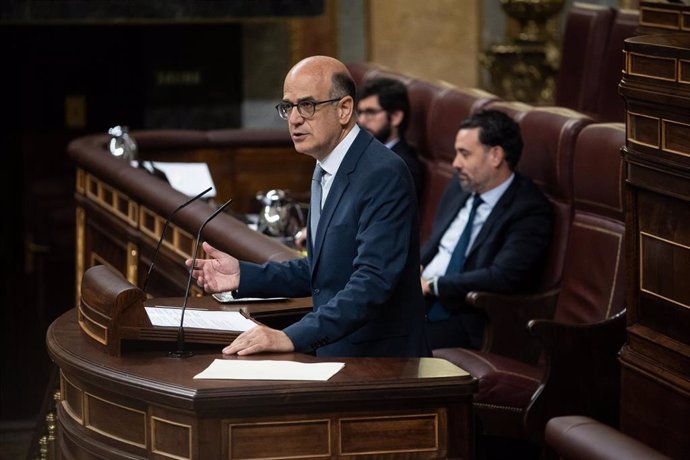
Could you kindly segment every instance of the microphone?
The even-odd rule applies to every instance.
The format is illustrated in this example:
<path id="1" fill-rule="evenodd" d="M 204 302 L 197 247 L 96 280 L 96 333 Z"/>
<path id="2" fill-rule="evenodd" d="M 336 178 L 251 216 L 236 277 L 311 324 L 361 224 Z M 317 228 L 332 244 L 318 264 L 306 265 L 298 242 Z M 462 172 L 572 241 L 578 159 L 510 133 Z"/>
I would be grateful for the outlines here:
<path id="1" fill-rule="evenodd" d="M 185 358 L 193 355 L 192 351 L 185 351 L 184 336 L 184 317 L 187 305 L 192 278 L 192 275 L 195 265 L 201 234 L 205 226 L 229 205 L 233 201 L 230 199 L 212 213 L 203 223 L 199 229 L 196 238 L 191 265 L 189 269 L 189 273 L 184 298 L 183 304 L 181 308 L 181 317 L 177 335 L 177 350 L 168 353 L 169 356 L 177 358 Z"/>
<path id="2" fill-rule="evenodd" d="M 200 198 L 211 190 L 213 189 L 210 187 L 205 190 L 189 200 L 179 206 L 171 213 L 169 215 L 166 220 L 159 240 L 158 241 L 151 263 L 148 270 L 142 287 L 142 291 L 146 294 L 146 289 L 148 282 L 150 276 L 154 265 L 157 259 L 158 254 L 163 240 L 165 236 L 167 228 L 173 216 L 179 211 L 193 202 Z"/>

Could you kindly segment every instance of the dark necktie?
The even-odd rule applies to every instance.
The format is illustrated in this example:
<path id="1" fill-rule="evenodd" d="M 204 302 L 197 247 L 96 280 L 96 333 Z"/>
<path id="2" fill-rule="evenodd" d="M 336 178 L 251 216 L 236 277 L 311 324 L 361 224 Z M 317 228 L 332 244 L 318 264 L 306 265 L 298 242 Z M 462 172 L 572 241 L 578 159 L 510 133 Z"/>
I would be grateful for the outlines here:
<path id="1" fill-rule="evenodd" d="M 473 224 L 478 206 L 483 202 L 479 195 L 474 194 L 471 209 L 466 224 L 454 249 L 445 273 L 450 274 L 460 272 L 464 265 L 465 259 L 465 255 L 467 251 L 471 237 Z M 437 299 L 430 309 L 427 316 L 430 321 L 439 321 L 451 317 L 445 307 Z"/>
<path id="2" fill-rule="evenodd" d="M 473 197 L 473 203 L 464 229 L 451 256 L 448 266 L 446 270 L 446 274 L 456 273 L 460 272 L 463 267 L 465 260 L 465 255 L 467 251 L 471 237 L 473 224 L 478 206 L 483 202 L 480 196 L 475 194 Z"/>
<path id="3" fill-rule="evenodd" d="M 312 177 L 311 190 L 310 213 L 310 231 L 312 244 L 315 245 L 316 232 L 321 212 L 322 190 L 321 180 L 324 173 L 324 170 L 317 164 L 315 167 L 314 172 Z"/>

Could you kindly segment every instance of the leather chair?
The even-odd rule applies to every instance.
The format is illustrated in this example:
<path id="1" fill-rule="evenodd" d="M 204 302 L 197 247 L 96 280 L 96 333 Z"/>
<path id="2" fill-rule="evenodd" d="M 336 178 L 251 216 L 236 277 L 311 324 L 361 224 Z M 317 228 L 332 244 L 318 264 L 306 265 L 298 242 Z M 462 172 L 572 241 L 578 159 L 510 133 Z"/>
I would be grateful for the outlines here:
<path id="1" fill-rule="evenodd" d="M 575 3 L 568 11 L 564 29 L 560 68 L 557 77 L 555 100 L 555 105 L 569 108 L 590 114 L 596 112 L 602 68 L 605 64 L 602 60 L 615 10 L 609 7 L 580 3 Z"/>
<path id="2" fill-rule="evenodd" d="M 623 52 L 624 40 L 636 35 L 639 22 L 639 10 L 620 9 L 614 11 L 614 18 L 604 51 L 602 59 L 602 70 L 594 117 L 599 122 L 625 122 L 625 103 L 618 91 L 618 86 L 621 80 L 625 57 Z"/>
<path id="3" fill-rule="evenodd" d="M 373 73 L 380 69 L 383 69 L 381 65 L 370 62 L 353 62 L 345 64 L 354 79 L 355 83 L 358 87 Z"/>
<path id="4" fill-rule="evenodd" d="M 410 102 L 410 116 L 406 135 L 407 141 L 417 149 L 425 176 L 424 192 L 420 202 L 420 237 L 423 242 L 429 235 L 437 204 L 448 179 L 454 174 L 451 165 L 454 154 L 454 141 L 459 123 L 471 113 L 485 106 L 488 102 L 498 100 L 496 96 L 480 89 L 470 88 L 461 89 L 444 82 L 430 82 L 400 73 L 381 65 L 370 63 L 351 63 L 347 66 L 358 85 L 371 78 L 384 77 L 398 79 L 406 85 Z"/>
<path id="5" fill-rule="evenodd" d="M 426 241 L 430 234 L 438 203 L 448 181 L 455 174 L 451 165 L 455 155 L 454 146 L 455 139 L 460 123 L 471 114 L 484 108 L 489 102 L 498 100 L 497 96 L 479 89 L 469 88 L 461 89 L 445 84 L 430 102 L 425 123 L 425 136 L 426 148 L 419 151 L 419 158 L 425 173 L 425 187 L 420 206 L 420 241 Z"/>
<path id="6" fill-rule="evenodd" d="M 583 416 L 563 416 L 553 418 L 547 422 L 545 433 L 545 442 L 551 452 L 557 458 L 563 460 L 617 460 L 621 459 L 670 460 L 670 458 L 641 442 L 616 430 L 611 427 L 591 418 Z"/>
<path id="7" fill-rule="evenodd" d="M 515 326 L 536 318 L 552 318 L 555 307 L 555 294 L 561 279 L 573 213 L 572 178 L 572 162 L 576 139 L 582 128 L 592 122 L 590 118 L 571 110 L 553 107 L 533 108 L 525 104 L 512 102 L 492 102 L 486 107 L 504 111 L 513 117 L 520 125 L 524 143 L 523 152 L 517 168 L 519 172 L 531 178 L 541 189 L 552 204 L 554 220 L 552 238 L 541 280 L 534 295 L 518 295 L 502 296 L 490 293 L 470 292 L 466 298 L 466 304 L 484 310 L 495 327 L 487 328 L 482 349 L 534 365 L 541 354 L 541 345 L 539 341 L 527 334 L 526 330 Z M 504 303 L 508 303 L 512 306 L 506 309 Z"/>
<path id="8" fill-rule="evenodd" d="M 475 397 L 474 407 L 486 434 L 527 439 L 537 444 L 541 443 L 545 424 L 553 416 L 576 413 L 586 414 L 614 424 L 617 413 L 619 372 L 617 354 L 625 339 L 625 320 L 623 306 L 623 246 L 624 224 L 622 194 L 623 175 L 620 149 L 625 143 L 624 124 L 591 124 L 583 128 L 577 137 L 573 159 L 573 220 L 568 236 L 560 289 L 553 292 L 550 297 L 555 304 L 554 320 L 540 319 L 527 322 L 528 335 L 539 339 L 544 349 L 543 360 L 519 360 L 521 348 L 529 348 L 514 331 L 524 327 L 500 317 L 522 307 L 524 299 L 511 304 L 511 296 L 485 296 L 489 325 L 488 338 L 514 337 L 516 342 L 512 345 L 502 339 L 498 348 L 489 339 L 481 351 L 457 348 L 434 350 L 434 356 L 447 359 L 479 379 L 479 390 Z"/>

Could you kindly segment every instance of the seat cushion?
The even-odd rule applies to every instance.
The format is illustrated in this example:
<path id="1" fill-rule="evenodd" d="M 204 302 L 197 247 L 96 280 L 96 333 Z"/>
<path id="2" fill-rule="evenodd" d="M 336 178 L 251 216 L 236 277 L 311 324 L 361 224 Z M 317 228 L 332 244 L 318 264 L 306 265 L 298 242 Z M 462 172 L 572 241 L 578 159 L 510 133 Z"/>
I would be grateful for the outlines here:
<path id="1" fill-rule="evenodd" d="M 525 409 L 542 380 L 543 368 L 533 366 L 508 358 L 499 355 L 461 348 L 445 348 L 433 350 L 433 356 L 446 359 L 468 372 L 479 380 L 479 389 L 474 398 L 475 403 L 489 404 L 497 406 Z"/>

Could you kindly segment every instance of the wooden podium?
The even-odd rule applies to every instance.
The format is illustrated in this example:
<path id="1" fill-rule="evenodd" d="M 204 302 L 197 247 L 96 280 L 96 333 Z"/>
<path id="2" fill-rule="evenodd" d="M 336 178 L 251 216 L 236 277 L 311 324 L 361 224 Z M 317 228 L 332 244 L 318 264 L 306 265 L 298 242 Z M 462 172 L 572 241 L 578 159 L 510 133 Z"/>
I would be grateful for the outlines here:
<path id="1" fill-rule="evenodd" d="M 104 348 L 107 353 L 114 356 L 121 356 L 125 342 L 175 342 L 177 338 L 178 328 L 153 326 L 146 313 L 145 306 L 157 304 L 178 307 L 183 304 L 183 298 L 147 299 L 144 292 L 130 283 L 119 273 L 102 264 L 88 269 L 85 273 L 82 282 L 81 296 L 77 311 L 79 327 L 93 343 Z M 232 305 L 221 305 L 210 297 L 197 298 L 193 297 L 188 299 L 188 306 L 193 309 L 239 311 L 245 316 L 275 328 L 281 328 L 297 320 L 311 309 L 311 298 L 291 299 L 277 303 L 244 303 L 240 300 Z M 236 338 L 239 332 L 192 328 L 185 328 L 185 342 L 191 344 L 208 344 L 227 345 Z"/>
<path id="2" fill-rule="evenodd" d="M 58 422 L 58 448 L 63 459 L 258 459 L 395 458 L 416 459 L 439 458 L 473 458 L 472 398 L 477 389 L 477 380 L 445 360 L 432 358 L 343 358 L 327 360 L 345 362 L 345 367 L 328 381 L 197 380 L 193 378 L 216 359 L 287 360 L 310 363 L 326 360 L 299 353 L 253 355 L 249 357 L 223 357 L 220 350 L 237 333 L 187 329 L 186 337 L 197 345 L 194 356 L 183 359 L 169 357 L 161 343 L 175 341 L 177 328 L 152 327 L 145 312 L 145 294 L 105 265 L 90 268 L 83 277 L 81 305 L 58 318 L 47 331 L 47 349 L 60 370 L 60 400 L 57 406 Z M 251 317 L 253 312 L 268 319 L 309 309 L 311 299 L 295 299 L 279 304 L 221 305 L 210 297 L 190 299 L 190 307 L 237 309 Z M 179 299 L 156 299 L 157 303 L 172 305 Z M 128 341 L 140 342 L 141 347 L 125 347 Z"/>
<path id="3" fill-rule="evenodd" d="M 221 356 L 220 346 L 201 351 L 186 359 L 169 358 L 165 351 L 136 351 L 117 356 L 108 354 L 102 346 L 83 333 L 78 324 L 76 310 L 71 310 L 56 320 L 47 332 L 47 350 L 60 369 L 60 400 L 58 404 L 58 444 L 63 459 L 258 459 L 395 458 L 416 459 L 439 458 L 473 458 L 472 397 L 477 388 L 477 380 L 445 360 L 430 358 L 352 358 L 332 360 L 346 363 L 345 367 L 327 382 L 238 380 L 196 380 L 192 378 Z M 316 362 L 325 361 L 302 353 L 256 355 L 248 358 L 231 357 L 226 359 L 264 359 Z"/>
<path id="4" fill-rule="evenodd" d="M 152 325 L 145 311 L 145 293 L 130 283 L 119 273 L 104 265 L 98 265 L 88 269 L 85 273 L 82 282 L 81 296 L 78 308 L 78 323 L 81 330 L 96 344 L 103 347 L 108 354 L 115 356 L 121 356 L 124 341 L 158 341 L 175 342 L 178 332 L 178 327 L 157 327 Z M 239 332 L 186 328 L 185 333 L 185 341 L 192 343 L 221 344 L 227 345 L 236 338 Z"/>

